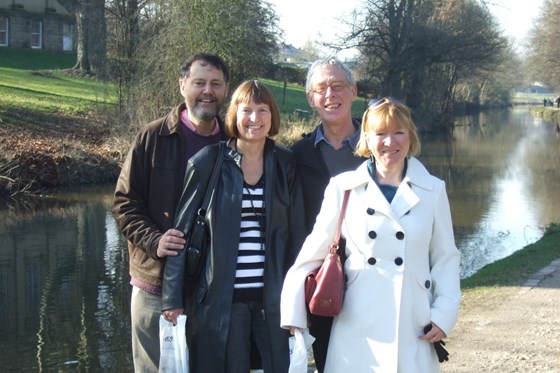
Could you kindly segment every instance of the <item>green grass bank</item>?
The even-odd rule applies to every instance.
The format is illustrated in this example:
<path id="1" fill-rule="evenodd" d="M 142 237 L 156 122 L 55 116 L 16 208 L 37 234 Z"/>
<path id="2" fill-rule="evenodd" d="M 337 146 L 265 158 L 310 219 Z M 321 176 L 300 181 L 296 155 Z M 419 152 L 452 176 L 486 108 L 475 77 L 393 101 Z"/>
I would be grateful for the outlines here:
<path id="1" fill-rule="evenodd" d="M 461 287 L 466 294 L 479 292 L 485 289 L 491 289 L 504 286 L 520 286 L 526 281 L 536 272 L 554 260 L 560 258 L 560 224 L 552 224 L 545 229 L 543 236 L 536 242 L 528 245 L 521 250 L 507 257 L 487 265 L 482 268 L 473 275 L 461 281 Z"/>
<path id="2" fill-rule="evenodd" d="M 545 107 L 541 105 L 542 106 L 533 106 L 531 109 L 531 113 L 534 115 L 542 117 L 543 119 L 548 121 L 552 121 L 558 124 L 560 124 L 560 109 L 556 107 Z"/>

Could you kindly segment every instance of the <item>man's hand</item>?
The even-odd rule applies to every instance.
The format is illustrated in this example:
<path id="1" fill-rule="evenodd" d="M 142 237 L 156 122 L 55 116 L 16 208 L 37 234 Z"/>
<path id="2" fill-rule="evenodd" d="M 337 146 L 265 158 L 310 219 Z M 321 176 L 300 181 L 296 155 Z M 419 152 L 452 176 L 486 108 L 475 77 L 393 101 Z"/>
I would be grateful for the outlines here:
<path id="1" fill-rule="evenodd" d="M 178 250 L 183 250 L 187 240 L 183 239 L 184 235 L 181 231 L 175 229 L 170 229 L 164 233 L 158 242 L 157 255 L 160 259 L 167 256 L 178 256 Z"/>

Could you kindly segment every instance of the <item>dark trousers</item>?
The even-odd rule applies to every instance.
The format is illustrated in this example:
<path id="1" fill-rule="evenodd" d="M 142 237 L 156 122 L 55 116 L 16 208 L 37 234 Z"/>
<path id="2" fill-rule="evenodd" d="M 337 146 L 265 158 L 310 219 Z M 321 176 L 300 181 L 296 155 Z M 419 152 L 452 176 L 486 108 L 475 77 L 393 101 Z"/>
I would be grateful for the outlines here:
<path id="1" fill-rule="evenodd" d="M 262 360 L 262 367 L 265 373 L 272 371 L 271 362 L 271 354 L 267 328 L 263 314 L 263 306 L 261 302 L 241 302 L 232 304 L 226 352 L 226 373 L 246 373 L 250 371 L 251 367 L 251 363 L 252 341 L 254 341 Z"/>
<path id="2" fill-rule="evenodd" d="M 333 318 L 333 317 L 316 316 L 309 313 L 308 314 L 310 321 L 310 334 L 316 338 L 312 346 L 313 348 L 313 352 L 317 370 L 320 373 L 324 371 L 328 348 Z"/>

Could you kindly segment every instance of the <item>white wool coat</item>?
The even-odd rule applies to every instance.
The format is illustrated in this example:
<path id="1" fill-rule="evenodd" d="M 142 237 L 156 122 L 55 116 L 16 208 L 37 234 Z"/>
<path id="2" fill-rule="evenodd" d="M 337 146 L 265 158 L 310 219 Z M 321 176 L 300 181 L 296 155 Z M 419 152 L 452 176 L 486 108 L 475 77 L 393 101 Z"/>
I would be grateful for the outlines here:
<path id="1" fill-rule="evenodd" d="M 408 160 L 406 175 L 399 187 L 393 201 L 389 203 L 369 174 L 366 161 L 357 170 L 341 174 L 333 178 L 326 189 L 323 203 L 312 232 L 307 238 L 294 264 L 286 276 L 281 298 L 281 326 L 307 328 L 307 314 L 304 299 L 304 283 L 307 273 L 321 265 L 333 240 L 345 190 L 351 190 L 346 215 L 342 228 L 342 235 L 346 240 L 346 262 L 344 268 L 346 279 L 346 292 L 341 314 L 334 318 L 326 364 L 325 373 L 362 372 L 381 372 L 426 373 L 439 371 L 439 365 L 433 345 L 419 339 L 425 326 L 432 321 L 449 336 L 457 318 L 461 296 L 460 285 L 460 254 L 455 244 L 449 204 L 444 182 L 430 174 L 418 160 L 412 157 Z"/>

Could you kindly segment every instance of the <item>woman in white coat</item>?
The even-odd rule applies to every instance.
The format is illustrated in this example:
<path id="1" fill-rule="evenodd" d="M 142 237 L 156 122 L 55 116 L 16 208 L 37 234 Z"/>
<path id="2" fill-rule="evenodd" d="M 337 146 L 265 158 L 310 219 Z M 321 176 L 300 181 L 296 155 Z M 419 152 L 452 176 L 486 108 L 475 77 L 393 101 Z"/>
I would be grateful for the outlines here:
<path id="1" fill-rule="evenodd" d="M 363 116 L 361 138 L 355 153 L 360 156 L 371 156 L 357 170 L 345 173 L 333 178 L 325 191 L 324 201 L 312 232 L 307 238 L 296 261 L 289 271 L 284 283 L 281 302 L 281 326 L 292 331 L 296 328 L 307 329 L 307 313 L 304 297 L 304 284 L 307 273 L 321 265 L 333 240 L 345 190 L 351 190 L 345 219 L 342 226 L 342 235 L 346 240 L 346 260 L 344 266 L 346 281 L 346 292 L 341 314 L 334 319 L 328 351 L 325 373 L 362 372 L 439 372 L 439 363 L 433 344 L 448 336 L 456 322 L 461 297 L 460 286 L 460 254 L 455 245 L 449 204 L 444 182 L 430 174 L 414 156 L 419 153 L 420 144 L 410 111 L 405 105 L 391 98 L 383 98 L 371 104 Z M 431 331 L 424 333 L 424 327 L 432 325 Z"/>

